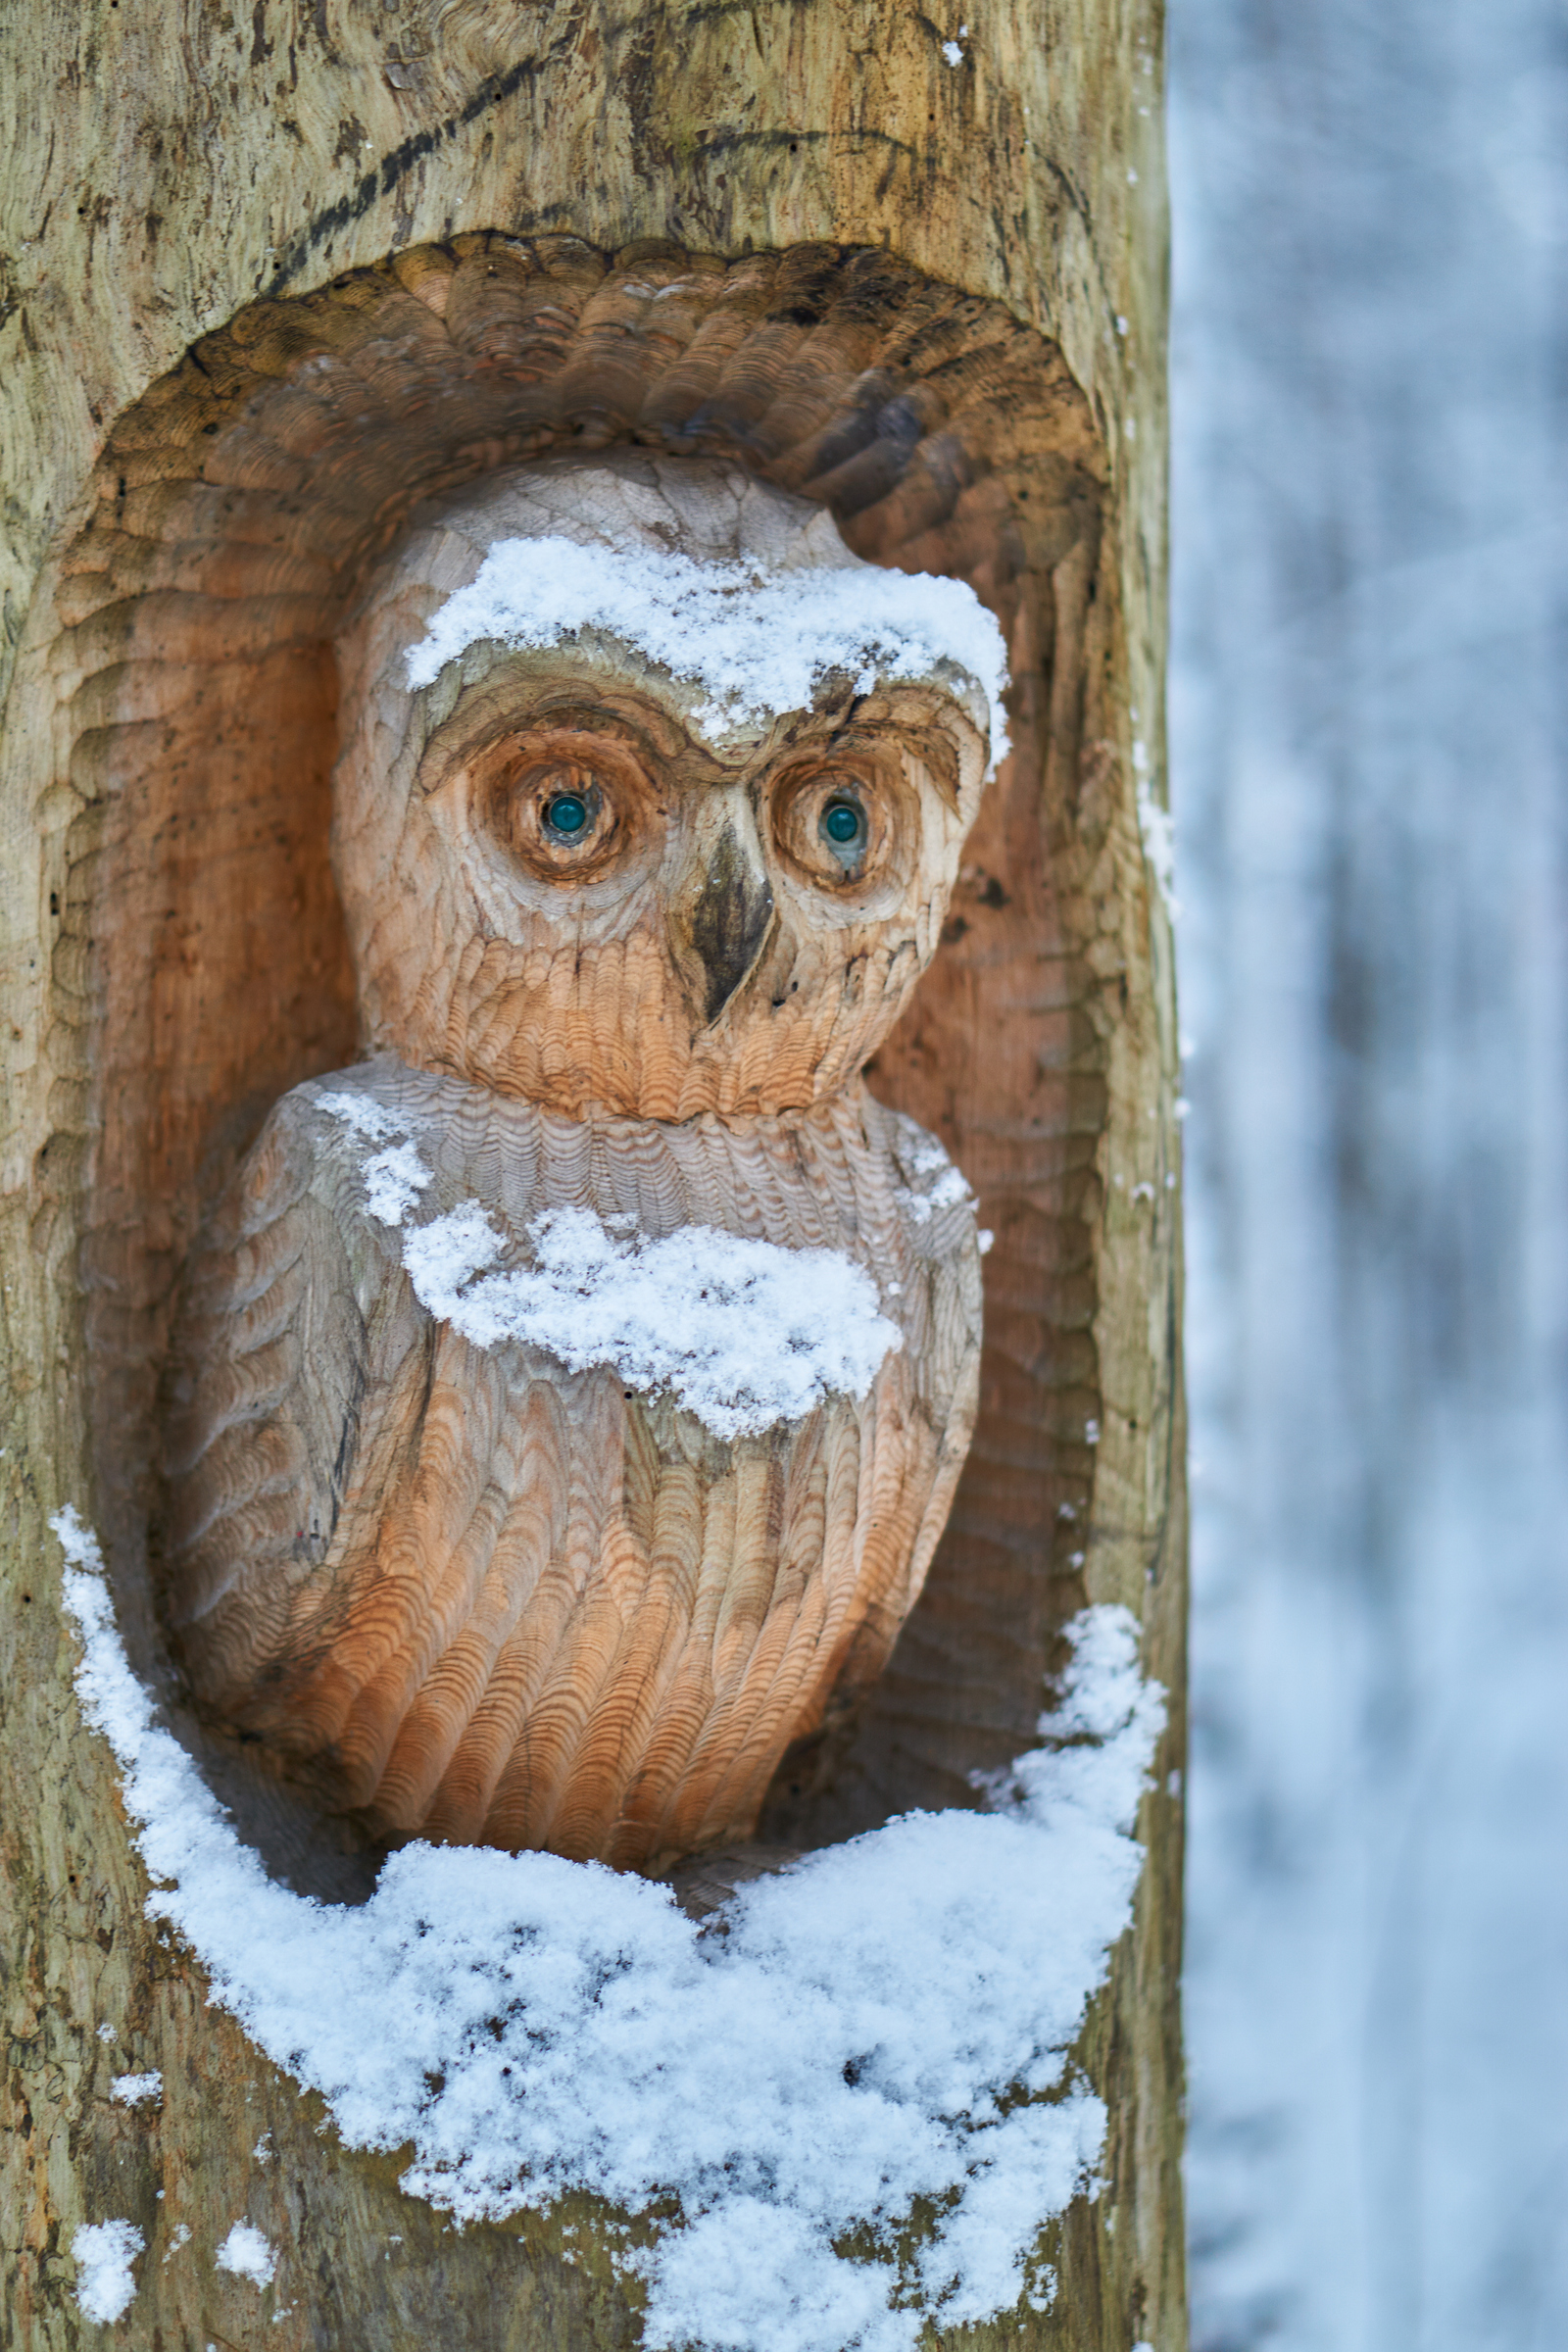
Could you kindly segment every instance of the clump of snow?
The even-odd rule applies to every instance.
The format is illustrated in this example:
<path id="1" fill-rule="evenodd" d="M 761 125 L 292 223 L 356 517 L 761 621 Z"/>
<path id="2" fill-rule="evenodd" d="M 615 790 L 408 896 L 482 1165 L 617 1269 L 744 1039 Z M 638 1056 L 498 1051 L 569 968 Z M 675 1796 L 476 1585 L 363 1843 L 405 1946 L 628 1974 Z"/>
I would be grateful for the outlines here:
<path id="1" fill-rule="evenodd" d="M 235 2222 L 215 2256 L 216 2267 L 250 2280 L 261 2290 L 270 2284 L 274 2277 L 276 2266 L 275 2252 L 264 2234 L 251 2224 Z"/>
<path id="2" fill-rule="evenodd" d="M 490 1272 L 508 1245 L 477 1204 L 471 1201 L 406 1234 L 402 1255 L 416 1296 L 430 1313 L 481 1348 L 511 1339 L 542 1348 L 572 1371 L 609 1364 L 628 1386 L 646 1392 L 664 1390 L 719 1438 L 731 1439 L 802 1417 L 833 1393 L 863 1396 L 885 1357 L 904 1344 L 899 1328 L 880 1313 L 874 1283 L 845 1252 L 825 1249 L 794 1250 L 695 1225 L 657 1239 L 612 1236 L 589 1208 L 560 1208 L 537 1217 L 526 1230 L 536 1260 L 531 1267 Z"/>
<path id="3" fill-rule="evenodd" d="M 512 1340 L 543 1349 L 571 1371 L 611 1365 L 626 1385 L 645 1393 L 664 1390 L 722 1440 L 755 1433 L 803 1416 L 834 1393 L 862 1397 L 886 1356 L 904 1345 L 899 1327 L 880 1313 L 874 1283 L 844 1251 L 792 1249 L 695 1225 L 659 1239 L 611 1231 L 589 1208 L 545 1211 L 524 1230 L 533 1265 L 495 1271 L 510 1244 L 478 1203 L 470 1200 L 405 1233 L 401 1253 L 416 1297 L 427 1311 L 481 1348 Z M 435 1178 L 411 1142 L 384 1148 L 364 1166 L 369 1214 L 397 1229 Z M 362 1097 L 341 1093 L 318 1097 L 318 1104 L 374 1143 L 403 1132 L 395 1114 Z M 921 1148 L 947 1172 L 928 1195 L 906 1197 L 927 1217 L 932 1204 L 968 1197 L 968 1188 L 938 1146 L 923 1138 Z"/>
<path id="4" fill-rule="evenodd" d="M 433 1182 L 432 1174 L 412 1144 L 405 1141 L 381 1151 L 366 1161 L 364 1169 L 368 1210 L 379 1221 L 394 1228 L 402 1224 L 423 1191 Z"/>
<path id="5" fill-rule="evenodd" d="M 848 673 L 861 695 L 884 679 L 930 678 L 951 663 L 984 690 L 990 710 L 992 765 L 1008 748 L 1002 698 L 1007 682 L 1005 649 L 999 625 L 966 582 L 859 564 L 769 570 L 758 564 L 644 548 L 615 549 L 552 535 L 501 538 L 491 546 L 474 580 L 449 596 L 406 660 L 410 687 L 426 686 L 470 644 L 488 640 L 518 648 L 541 648 L 587 630 L 600 631 L 635 646 L 679 678 L 703 687 L 710 699 L 693 714 L 700 727 L 718 735 L 769 716 L 807 709 L 828 673 Z"/>
<path id="6" fill-rule="evenodd" d="M 905 1123 L 909 1142 L 906 1156 L 912 1173 L 936 1179 L 922 1190 L 900 1188 L 899 1198 L 902 1208 L 917 1223 L 926 1223 L 937 1208 L 974 1201 L 974 1197 L 966 1180 L 936 1138 L 916 1128 L 912 1120 Z"/>
<path id="7" fill-rule="evenodd" d="M 361 1171 L 365 1181 L 368 1212 L 379 1222 L 393 1229 L 400 1227 L 435 1177 L 408 1136 L 410 1121 L 366 1095 L 345 1091 L 335 1091 L 317 1095 L 314 1106 L 343 1123 L 367 1141 L 387 1147 L 366 1160 Z"/>
<path id="8" fill-rule="evenodd" d="M 1142 1857 L 1131 1832 L 1163 1717 L 1161 1694 L 1138 1676 L 1136 1623 L 1119 1608 L 1082 1614 L 1061 1710 L 1041 1720 L 1047 1740 L 988 1790 L 992 1810 L 911 1814 L 740 1891 L 724 1938 L 702 1938 L 663 1886 L 544 1854 L 411 1845 L 389 1858 L 371 1900 L 357 1909 L 323 1906 L 269 1881 L 172 1735 L 157 1727 L 118 1639 L 96 1540 L 69 1508 L 52 1522 L 67 1554 L 66 1599 L 84 1640 L 77 1684 L 85 1715 L 113 1743 L 153 1886 L 147 1908 L 189 1937 L 220 2001 L 272 2059 L 322 2094 L 346 2142 L 415 2150 L 402 2185 L 467 2221 L 587 2189 L 643 2218 L 650 2242 L 619 2257 L 647 2282 L 649 2349 L 697 2345 L 722 2352 L 914 2352 L 925 2309 L 952 2326 L 1050 2296 L 1035 2253 L 1039 2226 L 1094 2181 L 1106 2119 L 1067 2056 L 1129 1914 Z M 917 2199 L 939 2216 L 912 2255 L 896 2247 Z M 238 2224 L 226 2245 L 241 2254 L 266 2240 Z M 867 2233 L 861 2258 L 834 2250 L 850 2231 Z"/>
<path id="9" fill-rule="evenodd" d="M 143 2073 L 124 2073 L 114 2078 L 111 2084 L 111 2095 L 115 2100 L 132 2106 L 159 2100 L 162 2096 L 162 2074 L 156 2070 Z"/>
<path id="10" fill-rule="evenodd" d="M 1145 857 L 1172 921 L 1180 910 L 1174 895 L 1175 853 L 1173 812 L 1155 798 L 1146 745 L 1139 739 L 1132 746 L 1136 788 L 1136 808 Z"/>
<path id="11" fill-rule="evenodd" d="M 406 1122 L 372 1098 L 358 1092 L 338 1090 L 316 1097 L 317 1107 L 350 1126 L 368 1141 L 385 1142 L 404 1133 Z"/>
<path id="12" fill-rule="evenodd" d="M 1137 808 L 1146 857 L 1163 898 L 1170 905 L 1174 884 L 1174 821 L 1170 810 L 1154 799 L 1152 787 L 1146 780 L 1138 785 Z"/>
<path id="13" fill-rule="evenodd" d="M 119 2321 L 137 2292 L 131 2266 L 134 2258 L 146 2249 L 143 2232 L 127 2220 L 112 2219 L 99 2224 L 79 2226 L 73 2237 L 71 2251 L 77 2268 L 76 2300 L 84 2319 L 106 2325 Z"/>

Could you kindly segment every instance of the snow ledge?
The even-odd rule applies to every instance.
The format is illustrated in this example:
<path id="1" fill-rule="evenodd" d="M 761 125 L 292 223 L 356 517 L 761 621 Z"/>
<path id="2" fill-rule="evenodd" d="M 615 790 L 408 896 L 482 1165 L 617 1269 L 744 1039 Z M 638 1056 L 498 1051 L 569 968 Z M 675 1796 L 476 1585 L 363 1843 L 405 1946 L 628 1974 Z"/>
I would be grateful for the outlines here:
<path id="1" fill-rule="evenodd" d="M 1047 1739 L 984 1790 L 991 1810 L 909 1814 L 739 1893 L 726 1936 L 702 1938 L 663 1886 L 550 1855 L 411 1845 L 393 1855 L 362 1908 L 323 1905 L 270 1882 L 131 1674 L 119 1638 L 97 1540 L 69 1506 L 50 1522 L 66 1553 L 65 1603 L 83 1640 L 77 1687 L 84 1717 L 111 1741 L 152 1887 L 146 1909 L 187 1936 L 222 2004 L 271 2059 L 323 2096 L 348 2145 L 415 2150 L 401 2185 L 466 2222 L 589 2189 L 643 2220 L 643 2244 L 615 2256 L 647 2288 L 646 2345 L 728 2352 L 913 2352 L 926 2313 L 947 2328 L 1049 2301 L 1054 2283 L 1036 2252 L 1041 2225 L 1095 2183 L 1106 2116 L 1068 2056 L 1130 1911 L 1143 1855 L 1131 1833 L 1164 1716 L 1162 1692 L 1139 1677 L 1136 1623 L 1124 1609 L 1092 1607 L 1073 1622 L 1075 1658 Z M 77 2238 L 103 2254 L 103 2303 L 130 2284 L 130 2239 Z M 907 2221 L 919 2197 L 939 2207 L 934 2232 L 913 2243 Z M 833 2241 L 859 2227 L 875 2250 L 868 2259 L 841 2257 Z"/>

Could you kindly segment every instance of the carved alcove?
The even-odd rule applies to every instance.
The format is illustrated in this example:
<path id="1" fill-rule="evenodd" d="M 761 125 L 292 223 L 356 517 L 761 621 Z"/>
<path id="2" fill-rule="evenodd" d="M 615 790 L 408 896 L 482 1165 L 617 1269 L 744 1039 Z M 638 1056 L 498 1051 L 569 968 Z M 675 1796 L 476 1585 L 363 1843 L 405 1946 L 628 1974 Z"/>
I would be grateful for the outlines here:
<path id="1" fill-rule="evenodd" d="M 1010 651 L 1012 755 L 987 792 L 937 962 L 869 1075 L 874 1093 L 935 1131 L 970 1180 L 991 1229 L 980 1419 L 946 1538 L 889 1669 L 858 1716 L 785 1758 L 760 1829 L 792 1848 L 841 1838 L 909 1806 L 974 1803 L 969 1774 L 1002 1766 L 1030 1741 L 1057 1628 L 1080 1606 L 1101 1401 L 1095 1340 L 1104 1043 L 1090 956 L 1098 843 L 1081 802 L 1084 731 L 1111 638 L 1095 594 L 1102 467 L 1090 413 L 1054 346 L 993 305 L 930 281 L 879 252 L 817 246 L 725 262 L 662 245 L 606 256 L 574 239 L 473 236 L 398 256 L 304 299 L 261 303 L 201 343 L 114 426 L 96 476 L 96 510 L 62 561 L 52 665 L 70 776 L 87 804 L 73 825 L 57 972 L 77 1012 L 69 1054 L 89 1091 L 91 1147 L 81 1265 L 100 1516 L 127 1642 L 141 1673 L 172 1696 L 147 1589 L 155 1402 L 179 1270 L 201 1214 L 286 1088 L 355 1058 L 352 978 L 326 852 L 336 682 L 332 639 L 368 573 L 417 503 L 519 459 L 627 448 L 727 460 L 830 510 L 853 552 L 876 564 L 965 578 L 1000 620 Z M 339 1894 L 367 1887 L 373 1861 L 264 1792 L 217 1749 L 205 1762 L 263 1848 L 302 1886 Z"/>

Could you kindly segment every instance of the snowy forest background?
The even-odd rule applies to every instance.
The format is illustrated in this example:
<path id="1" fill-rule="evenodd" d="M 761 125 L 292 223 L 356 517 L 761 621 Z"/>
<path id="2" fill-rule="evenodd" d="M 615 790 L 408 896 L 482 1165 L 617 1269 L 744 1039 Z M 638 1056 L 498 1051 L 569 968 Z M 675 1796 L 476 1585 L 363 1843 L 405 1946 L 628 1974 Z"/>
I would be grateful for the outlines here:
<path id="1" fill-rule="evenodd" d="M 1186 1028 L 1197 1580 L 1189 1984 L 1196 2344 L 1209 2352 L 1555 2352 L 1568 2341 L 1568 803 L 1564 800 L 1565 263 L 1568 259 L 1568 16 L 1539 0 L 1172 0 L 1171 36 L 1175 292 L 1175 645 L 1171 753 Z"/>

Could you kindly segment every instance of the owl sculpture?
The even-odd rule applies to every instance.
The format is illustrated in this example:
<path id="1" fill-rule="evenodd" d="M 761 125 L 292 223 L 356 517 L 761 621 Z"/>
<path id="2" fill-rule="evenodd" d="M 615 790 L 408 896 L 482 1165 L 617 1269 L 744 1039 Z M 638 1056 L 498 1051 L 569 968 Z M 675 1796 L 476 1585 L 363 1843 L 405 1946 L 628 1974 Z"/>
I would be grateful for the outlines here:
<path id="1" fill-rule="evenodd" d="M 203 1228 L 185 1275 L 167 1390 L 160 1604 L 200 1714 L 362 1835 L 533 1848 L 648 1871 L 749 1835 L 783 1751 L 876 1676 L 923 1581 L 972 1431 L 979 1366 L 979 1250 L 969 1191 L 932 1137 L 869 1098 L 860 1074 L 931 958 L 998 734 L 1001 637 L 968 589 L 860 564 L 825 514 L 716 462 L 626 457 L 513 469 L 416 519 L 343 635 L 333 853 L 354 954 L 366 1059 L 285 1095 Z"/>

